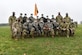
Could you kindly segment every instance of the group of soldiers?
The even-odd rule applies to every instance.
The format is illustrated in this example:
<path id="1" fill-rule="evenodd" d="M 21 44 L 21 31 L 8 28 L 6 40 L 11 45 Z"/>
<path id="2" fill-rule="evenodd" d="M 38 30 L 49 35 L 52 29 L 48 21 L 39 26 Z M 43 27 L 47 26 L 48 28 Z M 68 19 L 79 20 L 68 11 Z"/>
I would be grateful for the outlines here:
<path id="1" fill-rule="evenodd" d="M 12 38 L 16 39 L 17 40 L 21 38 L 33 37 L 31 38 L 33 38 L 37 36 L 37 37 L 42 36 L 47 37 L 48 36 L 55 37 L 56 35 L 63 36 L 65 35 L 66 36 L 69 38 L 69 36 L 73 36 L 75 32 L 75 26 L 76 26 L 73 20 L 74 19 L 71 19 L 68 15 L 68 13 L 65 14 L 67 15 L 63 18 L 61 14 L 60 13 L 59 11 L 58 14 L 55 19 L 53 14 L 52 17 L 52 18 L 47 17 L 49 16 L 44 17 L 44 16 L 42 13 L 40 18 L 38 15 L 35 19 L 33 16 L 33 15 L 32 13 L 30 17 L 27 17 L 27 14 L 24 14 L 24 17 L 22 13 L 19 14 L 21 15 L 17 18 L 15 15 L 15 12 L 12 12 L 12 14 L 9 18 L 9 23 L 11 31 Z"/>

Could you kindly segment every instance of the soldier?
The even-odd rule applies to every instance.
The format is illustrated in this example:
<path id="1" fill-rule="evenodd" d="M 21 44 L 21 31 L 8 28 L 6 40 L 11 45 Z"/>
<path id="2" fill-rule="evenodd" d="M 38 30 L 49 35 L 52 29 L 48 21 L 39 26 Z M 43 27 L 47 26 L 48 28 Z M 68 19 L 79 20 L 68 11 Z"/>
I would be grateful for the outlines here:
<path id="1" fill-rule="evenodd" d="M 61 24 L 60 23 L 60 27 L 61 35 L 65 35 L 65 33 L 68 39 L 69 37 L 69 24 L 63 20 Z"/>
<path id="2" fill-rule="evenodd" d="M 46 17 L 47 20 L 49 20 L 48 14 Z"/>
<path id="3" fill-rule="evenodd" d="M 59 11 L 58 16 L 56 16 L 56 22 L 60 24 L 62 22 L 63 18 L 60 13 Z"/>
<path id="4" fill-rule="evenodd" d="M 66 16 L 64 18 L 65 22 L 70 24 L 71 20 L 71 19 L 68 15 L 68 13 L 66 13 Z"/>
<path id="5" fill-rule="evenodd" d="M 44 35 L 43 30 L 44 23 L 42 19 L 41 19 L 38 24 L 38 27 L 40 31 L 40 35 Z"/>
<path id="6" fill-rule="evenodd" d="M 23 31 L 22 36 L 23 38 L 28 37 L 29 37 L 30 33 L 29 26 L 29 22 L 30 22 L 28 18 L 27 23 L 26 21 L 23 25 Z"/>
<path id="7" fill-rule="evenodd" d="M 18 18 L 19 23 L 20 21 L 22 28 L 21 26 L 21 31 L 23 27 L 23 19 L 22 14 L 21 12 L 19 17 Z M 22 31 L 21 33 L 22 36 Z"/>
<path id="8" fill-rule="evenodd" d="M 27 14 L 25 14 L 25 16 L 23 18 L 23 25 L 27 20 Z"/>
<path id="9" fill-rule="evenodd" d="M 35 32 L 38 37 L 40 34 L 39 25 L 37 24 L 39 24 L 37 19 L 35 19 L 33 23 L 33 27 L 35 28 Z"/>
<path id="10" fill-rule="evenodd" d="M 75 23 L 73 22 L 71 22 L 69 26 L 70 33 L 69 33 L 72 37 L 74 35 L 75 29 Z"/>
<path id="11" fill-rule="evenodd" d="M 54 35 L 59 35 L 59 25 L 56 21 L 56 19 L 53 19 L 52 22 L 54 31 Z"/>
<path id="12" fill-rule="evenodd" d="M 46 36 L 46 33 L 49 37 L 51 35 L 53 38 L 54 36 L 53 24 L 49 21 L 51 20 L 47 20 L 47 21 L 44 26 L 43 31 L 44 29 L 44 33 Z"/>
<path id="13" fill-rule="evenodd" d="M 18 20 L 20 20 L 20 23 L 24 22 L 23 21 L 22 13 L 20 13 L 20 17 L 19 15 Z"/>
<path id="14" fill-rule="evenodd" d="M 41 21 L 39 20 L 39 16 L 37 16 L 36 20 L 37 18 L 37 22 Z"/>
<path id="15" fill-rule="evenodd" d="M 33 25 L 33 24 L 34 23 L 29 21 L 28 25 L 29 33 L 31 34 L 29 34 L 33 39 L 34 37 L 34 33 L 35 29 Z"/>
<path id="16" fill-rule="evenodd" d="M 68 13 L 66 13 L 66 16 L 64 18 L 65 24 L 66 22 L 68 27 L 69 27 L 71 22 L 72 21 L 73 21 L 68 15 Z"/>
<path id="17" fill-rule="evenodd" d="M 77 21 L 73 22 L 75 23 L 75 28 L 79 27 L 78 26 L 78 22 Z"/>
<path id="18" fill-rule="evenodd" d="M 39 19 L 39 17 L 38 15 L 36 19 Z"/>
<path id="19" fill-rule="evenodd" d="M 21 37 L 21 32 L 22 32 L 21 28 L 21 24 L 19 20 L 15 20 L 17 21 L 13 23 L 12 28 L 13 32 L 11 33 L 13 33 L 13 37 L 17 40 Z"/>
<path id="20" fill-rule="evenodd" d="M 54 15 L 52 15 L 52 17 L 50 21 L 50 22 L 54 22 L 54 18 L 55 20 Z"/>
<path id="21" fill-rule="evenodd" d="M 33 14 L 31 14 L 31 16 L 29 18 L 30 22 L 34 22 L 35 18 L 34 19 Z"/>
<path id="22" fill-rule="evenodd" d="M 12 25 L 16 20 L 15 12 L 12 12 L 12 16 L 9 17 L 9 23 L 11 31 L 12 38 L 13 38 L 12 29 Z"/>
<path id="23" fill-rule="evenodd" d="M 41 16 L 40 20 L 43 20 L 44 24 L 45 22 L 46 24 L 47 20 L 42 13 Z"/>

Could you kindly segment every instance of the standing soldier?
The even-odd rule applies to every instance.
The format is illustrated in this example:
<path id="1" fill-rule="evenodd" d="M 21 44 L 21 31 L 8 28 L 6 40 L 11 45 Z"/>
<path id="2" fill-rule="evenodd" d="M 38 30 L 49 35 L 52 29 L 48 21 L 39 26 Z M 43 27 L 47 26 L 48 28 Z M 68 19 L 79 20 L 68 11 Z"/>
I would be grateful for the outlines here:
<path id="1" fill-rule="evenodd" d="M 22 32 L 23 30 L 23 19 L 22 14 L 21 12 L 19 17 L 18 18 L 19 23 L 20 21 L 21 26 L 21 30 Z M 21 35 L 22 35 L 22 33 L 21 31 Z"/>
<path id="2" fill-rule="evenodd" d="M 35 18 L 34 19 L 33 14 L 31 14 L 31 16 L 29 18 L 30 22 L 34 22 Z"/>
<path id="3" fill-rule="evenodd" d="M 52 17 L 50 21 L 53 22 L 54 22 L 54 18 L 55 20 L 54 15 L 52 15 Z"/>
<path id="4" fill-rule="evenodd" d="M 27 20 L 27 14 L 25 14 L 25 16 L 23 18 L 23 25 Z"/>
<path id="5" fill-rule="evenodd" d="M 22 13 L 20 13 L 20 17 L 19 15 L 18 20 L 20 20 L 20 23 L 24 22 L 23 21 Z"/>
<path id="6" fill-rule="evenodd" d="M 62 22 L 63 18 L 60 13 L 59 11 L 58 16 L 56 16 L 56 22 L 60 24 Z"/>
<path id="7" fill-rule="evenodd" d="M 47 20 L 49 20 L 48 14 L 46 17 Z"/>
<path id="8" fill-rule="evenodd" d="M 36 17 L 38 23 L 40 21 L 39 18 L 39 16 Z"/>
<path id="9" fill-rule="evenodd" d="M 43 20 L 44 24 L 45 22 L 46 24 L 47 20 L 42 13 L 41 16 L 40 20 Z"/>
<path id="10" fill-rule="evenodd" d="M 68 15 L 68 13 L 66 13 L 66 16 L 64 18 L 65 22 L 69 24 L 70 24 L 71 20 L 71 19 Z"/>
<path id="11" fill-rule="evenodd" d="M 11 31 L 12 38 L 13 38 L 12 29 L 12 25 L 16 20 L 15 12 L 12 12 L 12 16 L 9 17 L 9 23 Z"/>

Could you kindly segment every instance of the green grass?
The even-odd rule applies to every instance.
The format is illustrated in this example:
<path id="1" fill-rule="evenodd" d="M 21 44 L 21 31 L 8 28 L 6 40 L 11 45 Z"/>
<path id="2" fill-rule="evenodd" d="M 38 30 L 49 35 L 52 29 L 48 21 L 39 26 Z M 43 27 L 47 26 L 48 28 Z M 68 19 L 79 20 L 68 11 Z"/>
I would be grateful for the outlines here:
<path id="1" fill-rule="evenodd" d="M 49 37 L 37 37 L 33 39 L 34 38 L 21 39 L 18 41 L 14 41 L 16 40 L 11 39 L 10 32 L 10 28 L 8 27 L 0 27 L 0 55 L 24 55 L 24 53 L 27 55 L 82 55 L 82 25 L 79 25 L 78 29 L 77 27 L 76 29 L 75 36 L 73 37 L 68 38 L 66 37 L 57 37 L 53 38 Z"/>

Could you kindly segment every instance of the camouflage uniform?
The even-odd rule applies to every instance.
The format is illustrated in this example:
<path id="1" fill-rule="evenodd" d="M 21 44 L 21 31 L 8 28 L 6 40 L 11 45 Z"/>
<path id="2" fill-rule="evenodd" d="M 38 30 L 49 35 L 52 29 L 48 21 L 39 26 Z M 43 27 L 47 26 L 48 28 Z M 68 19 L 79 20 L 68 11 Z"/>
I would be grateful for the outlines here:
<path id="1" fill-rule="evenodd" d="M 23 29 L 22 36 L 23 38 L 28 37 L 29 37 L 30 32 L 29 29 L 29 22 L 25 22 L 23 25 Z"/>
<path id="2" fill-rule="evenodd" d="M 43 28 L 44 24 L 43 20 L 40 20 L 39 24 L 38 22 L 38 27 L 40 31 L 40 35 L 41 35 L 45 34 L 43 32 Z"/>
<path id="3" fill-rule="evenodd" d="M 23 18 L 23 23 L 22 21 L 23 24 L 28 21 L 26 20 L 28 19 L 26 15 L 27 15 L 26 13 L 25 16 Z"/>
<path id="4" fill-rule="evenodd" d="M 20 13 L 20 17 L 19 15 L 18 19 L 20 22 L 21 24 L 23 21 L 22 13 Z"/>
<path id="5" fill-rule="evenodd" d="M 21 30 L 23 31 L 23 19 L 22 14 L 21 12 L 19 17 L 18 18 L 19 23 L 20 21 L 22 28 L 21 26 Z M 21 33 L 22 35 L 22 31 Z"/>
<path id="6" fill-rule="evenodd" d="M 63 21 L 60 25 L 60 27 L 61 35 L 65 35 L 65 33 L 68 38 L 69 36 L 69 24 Z"/>
<path id="7" fill-rule="evenodd" d="M 43 15 L 42 13 L 41 16 L 40 20 L 42 20 L 45 24 L 47 21 L 47 20 Z"/>
<path id="8" fill-rule="evenodd" d="M 64 20 L 65 22 L 70 24 L 71 20 L 70 17 L 64 17 Z"/>
<path id="9" fill-rule="evenodd" d="M 21 23 L 17 21 L 13 23 L 12 28 L 13 32 L 11 33 L 13 33 L 13 37 L 16 37 L 14 38 L 19 39 L 21 36 L 21 31 L 22 33 L 21 27 Z"/>
<path id="10" fill-rule="evenodd" d="M 34 19 L 33 14 L 31 14 L 31 16 L 29 18 L 30 22 L 34 22 L 35 18 Z"/>
<path id="11" fill-rule="evenodd" d="M 15 12 L 13 12 L 13 15 L 9 17 L 9 23 L 11 31 L 11 35 L 13 36 L 12 31 L 12 25 L 16 20 Z"/>
<path id="12" fill-rule="evenodd" d="M 60 24 L 62 22 L 63 18 L 60 14 L 59 12 L 57 17 L 56 15 L 56 22 Z"/>
<path id="13" fill-rule="evenodd" d="M 9 19 L 9 23 L 10 27 L 16 20 L 16 17 L 14 16 L 10 16 Z"/>
<path id="14" fill-rule="evenodd" d="M 45 23 L 46 27 L 44 26 L 43 30 L 44 28 L 44 34 L 46 35 L 47 33 L 48 36 L 52 35 L 50 36 L 54 37 L 54 34 L 53 25 L 50 21 L 49 19 L 48 22 Z"/>
<path id="15" fill-rule="evenodd" d="M 71 18 L 67 15 L 69 14 L 67 12 L 66 15 L 64 18 L 62 23 L 61 24 L 62 28 L 66 30 L 67 32 L 67 37 L 69 37 L 69 26 L 71 22 Z"/>
<path id="16" fill-rule="evenodd" d="M 33 26 L 33 22 L 29 22 L 28 26 L 30 33 L 30 34 L 32 37 L 33 38 L 34 38 L 34 34 L 35 28 Z"/>
<path id="17" fill-rule="evenodd" d="M 74 35 L 75 29 L 75 23 L 73 22 L 71 22 L 69 26 L 70 34 L 70 35 Z"/>
<path id="18" fill-rule="evenodd" d="M 35 32 L 38 37 L 40 35 L 39 24 L 37 18 L 33 23 L 33 27 L 35 28 Z"/>
<path id="19" fill-rule="evenodd" d="M 59 35 L 60 30 L 59 29 L 59 25 L 54 19 L 52 23 L 53 25 L 54 33 L 55 35 Z"/>
<path id="20" fill-rule="evenodd" d="M 75 26 L 76 29 L 78 26 L 78 22 L 74 22 Z"/>
<path id="21" fill-rule="evenodd" d="M 54 17 L 54 15 L 52 15 L 52 17 L 50 21 L 51 22 L 55 22 L 53 21 L 57 22 L 56 21 Z"/>

